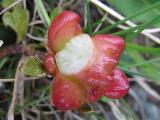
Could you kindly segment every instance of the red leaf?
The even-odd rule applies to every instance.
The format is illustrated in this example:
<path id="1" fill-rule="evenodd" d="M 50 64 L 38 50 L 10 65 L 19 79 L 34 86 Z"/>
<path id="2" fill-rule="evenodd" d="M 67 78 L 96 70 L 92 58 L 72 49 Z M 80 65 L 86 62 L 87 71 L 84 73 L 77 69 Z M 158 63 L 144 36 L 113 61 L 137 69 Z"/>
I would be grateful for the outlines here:
<path id="1" fill-rule="evenodd" d="M 106 87 L 108 87 L 111 83 L 113 81 L 111 77 L 110 77 L 113 73 L 113 71 L 118 62 L 120 58 L 120 56 L 124 49 L 125 45 L 123 39 L 120 37 L 118 37 L 110 35 L 97 35 L 93 37 L 92 38 L 92 39 L 94 43 L 94 55 L 93 55 L 91 60 L 86 67 L 76 74 L 70 75 L 75 77 L 74 78 L 78 79 L 83 82 L 84 85 L 87 91 L 87 102 L 93 102 L 99 99 L 103 95 L 104 95 Z"/>
<path id="2" fill-rule="evenodd" d="M 51 90 L 52 91 L 51 96 L 51 101 L 56 107 L 57 108 L 61 110 L 67 110 L 76 109 L 80 107 L 84 101 L 85 95 L 84 88 L 81 88 L 81 86 L 74 82 L 65 78 L 61 75 L 59 73 L 56 77 L 56 79 L 52 84 L 53 86 Z"/>
<path id="3" fill-rule="evenodd" d="M 55 74 L 56 72 L 55 58 L 55 56 L 51 53 L 47 53 L 44 58 L 44 66 L 47 72 L 51 74 Z"/>
<path id="4" fill-rule="evenodd" d="M 128 79 L 125 75 L 119 68 L 115 68 L 113 72 L 114 73 L 112 77 L 113 81 L 111 85 L 107 87 L 105 91 L 105 95 L 110 98 L 115 99 L 124 97 L 128 92 L 129 90 L 129 84 Z"/>
<path id="5" fill-rule="evenodd" d="M 52 51 L 52 52 L 56 52 L 60 50 L 64 47 L 65 43 L 73 37 L 77 35 L 82 33 L 82 30 L 79 24 L 80 22 L 80 17 L 77 13 L 70 11 L 65 11 L 63 12 L 54 19 L 48 31 L 48 44 L 49 46 Z"/>
<path id="6" fill-rule="evenodd" d="M 92 38 L 94 42 L 98 52 L 97 54 L 100 56 L 101 56 L 99 60 L 96 61 L 100 62 L 99 64 L 103 65 L 102 68 L 104 68 L 110 76 L 111 73 L 112 75 L 112 71 L 118 63 L 121 55 L 125 47 L 125 44 L 123 38 L 117 36 L 107 35 L 103 34 L 105 35 L 97 35 L 92 37 Z"/>

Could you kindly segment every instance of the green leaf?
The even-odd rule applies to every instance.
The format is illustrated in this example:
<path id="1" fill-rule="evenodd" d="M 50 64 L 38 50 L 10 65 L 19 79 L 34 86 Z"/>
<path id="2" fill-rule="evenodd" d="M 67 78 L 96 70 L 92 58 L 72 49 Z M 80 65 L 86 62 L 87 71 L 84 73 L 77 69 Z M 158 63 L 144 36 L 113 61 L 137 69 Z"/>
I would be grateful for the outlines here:
<path id="1" fill-rule="evenodd" d="M 159 0 L 107 0 L 109 3 L 115 7 L 116 7 L 116 9 L 122 13 L 127 17 L 138 11 L 140 11 L 154 4 L 159 2 Z M 153 18 L 158 15 L 160 15 L 160 11 L 159 13 L 160 8 L 156 7 L 158 8 L 153 9 L 155 10 L 150 10 L 150 11 L 137 17 L 132 20 L 134 20 L 138 22 L 145 22 L 152 19 Z"/>
<path id="2" fill-rule="evenodd" d="M 5 8 L 9 6 L 10 5 L 16 1 L 14 0 L 3 0 L 2 3 L 2 7 Z"/>
<path id="3" fill-rule="evenodd" d="M 26 59 L 24 63 L 21 67 L 20 69 L 22 73 L 23 72 L 25 75 L 34 76 L 40 76 L 44 74 L 44 71 L 43 66 L 39 58 L 32 56 L 31 56 L 27 58 Z"/>
<path id="4" fill-rule="evenodd" d="M 13 30 L 15 30 L 17 34 L 17 38 L 18 42 L 22 41 L 24 38 L 27 32 L 29 20 L 29 13 L 28 11 L 23 9 L 24 8 L 19 7 L 15 7 L 13 11 L 12 12 L 8 12 L 4 13 L 3 18 L 2 17 L 3 21 L 3 22 L 6 26 L 10 26 Z"/>

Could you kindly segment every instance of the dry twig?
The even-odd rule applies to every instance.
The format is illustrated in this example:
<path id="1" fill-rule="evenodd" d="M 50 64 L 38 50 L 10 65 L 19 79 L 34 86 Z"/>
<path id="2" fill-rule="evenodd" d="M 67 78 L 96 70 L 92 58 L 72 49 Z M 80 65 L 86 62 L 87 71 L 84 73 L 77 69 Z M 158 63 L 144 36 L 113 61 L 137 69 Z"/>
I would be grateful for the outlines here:
<path id="1" fill-rule="evenodd" d="M 148 92 L 146 93 L 148 93 L 152 96 L 159 101 L 160 101 L 160 96 L 154 89 L 149 86 L 149 84 L 147 84 L 145 80 L 144 79 L 144 78 L 138 76 L 136 77 L 135 78 L 136 82 L 145 90 Z"/>
<path id="2" fill-rule="evenodd" d="M 17 99 L 17 98 L 19 91 L 20 87 L 20 83 L 23 79 L 23 75 L 21 73 L 19 69 L 23 62 L 24 62 L 25 58 L 26 57 L 22 57 L 18 64 L 15 76 L 15 79 L 14 86 L 12 99 L 8 112 L 7 119 L 10 120 L 14 120 L 14 109 Z"/>
<path id="3" fill-rule="evenodd" d="M 121 112 L 116 104 L 112 101 L 111 101 L 107 104 L 109 104 L 112 110 L 112 111 L 117 119 L 120 120 L 126 120 L 126 119 L 123 113 L 121 113 Z"/>

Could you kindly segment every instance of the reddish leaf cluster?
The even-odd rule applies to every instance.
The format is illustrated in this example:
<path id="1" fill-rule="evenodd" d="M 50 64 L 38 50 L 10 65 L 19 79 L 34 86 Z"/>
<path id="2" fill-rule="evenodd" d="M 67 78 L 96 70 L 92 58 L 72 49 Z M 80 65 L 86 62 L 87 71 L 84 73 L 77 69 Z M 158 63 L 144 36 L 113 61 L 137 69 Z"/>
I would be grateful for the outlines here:
<path id="1" fill-rule="evenodd" d="M 92 59 L 88 65 L 82 70 L 77 73 L 69 75 L 62 74 L 58 69 L 55 62 L 55 55 L 58 51 L 62 50 L 66 43 L 73 37 L 82 33 L 82 30 L 80 24 L 80 19 L 79 15 L 74 12 L 70 11 L 64 11 L 54 19 L 49 29 L 48 34 L 48 45 L 52 52 L 46 55 L 44 60 L 44 64 L 48 72 L 56 76 L 56 79 L 52 82 L 51 97 L 51 101 L 58 109 L 65 110 L 75 109 L 79 108 L 82 104 L 87 103 L 94 102 L 101 98 L 104 95 L 110 98 L 120 98 L 124 96 L 128 93 L 129 87 L 128 79 L 122 71 L 118 68 L 116 66 L 125 47 L 124 40 L 120 37 L 106 34 L 93 36 L 91 37 L 94 45 L 94 55 Z"/>

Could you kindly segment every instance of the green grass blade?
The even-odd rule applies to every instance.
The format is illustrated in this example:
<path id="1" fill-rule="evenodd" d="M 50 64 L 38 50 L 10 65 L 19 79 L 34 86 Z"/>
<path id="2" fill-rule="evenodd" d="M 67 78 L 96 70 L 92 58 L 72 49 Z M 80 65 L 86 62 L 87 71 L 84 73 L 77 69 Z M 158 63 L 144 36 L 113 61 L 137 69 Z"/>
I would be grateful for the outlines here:
<path id="1" fill-rule="evenodd" d="M 129 49 L 141 52 L 149 53 L 154 54 L 159 54 L 160 52 L 160 48 L 146 47 L 139 45 L 130 43 L 126 43 L 126 49 Z"/>
<path id="2" fill-rule="evenodd" d="M 104 22 L 104 21 L 100 19 L 95 22 L 90 26 L 85 26 L 87 27 L 82 29 L 85 31 L 89 31 L 90 27 L 92 29 L 93 28 Z"/>
<path id="3" fill-rule="evenodd" d="M 127 110 L 130 114 L 130 117 L 134 120 L 139 120 L 135 113 L 134 114 L 133 110 L 129 105 L 124 99 L 119 99 L 118 101 L 121 103 L 125 111 L 126 108 Z"/>
<path id="4" fill-rule="evenodd" d="M 89 0 L 85 0 L 86 13 L 87 17 L 87 25 L 88 29 L 85 29 L 88 31 L 85 31 L 89 34 L 93 33 L 92 32 L 92 27 L 91 20 L 90 9 L 89 4 Z"/>
<path id="5" fill-rule="evenodd" d="M 134 27 L 131 27 L 127 29 L 117 32 L 113 33 L 113 35 L 118 35 L 116 36 L 120 35 L 123 35 L 127 33 L 132 32 L 136 30 L 140 27 L 144 25 L 142 24 L 140 25 L 138 25 Z"/>
<path id="6" fill-rule="evenodd" d="M 39 12 L 39 13 L 44 20 L 47 24 L 49 26 L 51 22 L 47 12 L 44 5 L 42 0 L 34 0 L 37 5 Z"/>
<path id="7" fill-rule="evenodd" d="M 146 28 L 151 25 L 153 25 L 160 22 L 160 15 L 154 18 L 150 21 L 143 23 L 142 26 L 140 26 L 136 32 L 132 32 L 132 34 L 129 34 L 127 38 L 126 37 L 126 41 L 128 41 L 132 40 L 137 36 L 138 36 L 140 32 L 141 32 Z"/>
<path id="8" fill-rule="evenodd" d="M 124 19 L 119 21 L 114 24 L 107 27 L 95 33 L 96 34 L 100 34 L 105 33 L 117 26 L 121 24 L 126 22 L 126 21 L 141 15 L 142 14 L 147 12 L 158 7 L 159 7 L 160 3 L 159 1 L 158 3 L 156 3 L 150 6 L 145 9 L 143 9 L 143 10 L 136 13 Z"/>
<path id="9" fill-rule="evenodd" d="M 49 99 L 50 96 L 46 96 L 42 98 L 41 98 L 38 100 L 33 101 L 26 104 L 22 106 L 16 106 L 18 107 L 14 110 L 19 111 L 25 109 L 29 107 L 35 106 L 34 107 L 36 106 L 41 102 Z"/>
<path id="10" fill-rule="evenodd" d="M 126 66 L 127 69 L 130 68 L 142 66 L 148 64 L 155 62 L 160 60 L 160 57 L 152 59 L 146 61 L 137 63 L 132 65 Z"/>
<path id="11" fill-rule="evenodd" d="M 130 70 L 125 68 L 120 67 L 118 67 L 126 73 L 130 75 L 135 75 L 143 77 L 152 79 L 152 78 L 145 75 L 141 73 L 134 72 Z"/>
<path id="12" fill-rule="evenodd" d="M 140 32 L 144 30 L 144 28 L 148 27 L 149 26 L 160 22 L 160 16 L 156 16 L 158 17 L 154 18 L 151 20 L 142 24 L 138 25 L 134 27 L 132 27 L 128 29 L 113 33 L 113 35 L 123 35 L 130 32 L 132 32 L 132 34 L 130 33 L 129 36 L 131 37 L 128 37 L 128 40 L 132 39 L 137 36 Z M 133 32 L 136 30 L 139 30 L 137 32 Z"/>
<path id="13" fill-rule="evenodd" d="M 1 59 L 0 64 L 0 69 L 3 67 L 8 60 L 8 58 L 6 56 L 5 58 Z"/>

